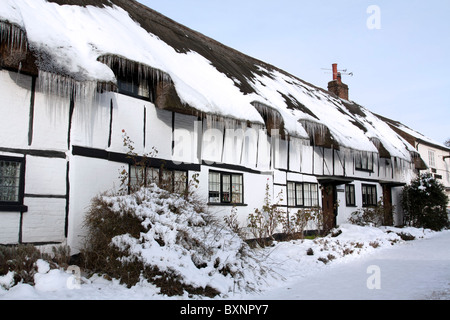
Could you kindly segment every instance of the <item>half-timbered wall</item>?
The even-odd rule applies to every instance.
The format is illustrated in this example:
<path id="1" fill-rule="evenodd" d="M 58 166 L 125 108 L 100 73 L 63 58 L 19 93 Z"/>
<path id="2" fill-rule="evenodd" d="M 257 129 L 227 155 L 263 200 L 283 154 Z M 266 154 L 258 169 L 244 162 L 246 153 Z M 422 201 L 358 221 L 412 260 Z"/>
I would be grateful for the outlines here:
<path id="1" fill-rule="evenodd" d="M 199 174 L 199 195 L 208 201 L 209 174 L 212 170 L 226 176 L 239 173 L 242 177 L 243 201 L 235 206 L 242 224 L 246 222 L 247 215 L 263 205 L 266 185 L 269 185 L 271 199 L 286 211 L 290 210 L 287 197 L 289 183 L 319 185 L 322 178 L 343 180 L 335 183 L 338 206 L 337 223 L 345 223 L 351 213 L 362 206 L 362 184 L 374 185 L 378 196 L 382 195 L 381 182 L 406 182 L 413 176 L 413 169 L 407 161 L 394 158 L 380 158 L 373 152 L 373 164 L 367 169 L 355 169 L 355 158 L 359 151 L 311 146 L 310 141 L 273 132 L 269 135 L 262 124 L 243 122 L 209 115 L 183 114 L 158 108 L 148 100 L 112 92 L 88 91 L 89 95 L 69 90 L 61 94 L 44 85 L 43 79 L 0 69 L 0 157 L 19 159 L 24 167 L 22 203 L 15 207 L 0 206 L 0 243 L 58 243 L 65 242 L 79 248 L 83 234 L 82 225 L 84 215 L 92 198 L 101 192 L 120 188 L 119 173 L 123 170 L 129 170 L 131 161 L 127 156 L 128 149 L 124 144 L 125 133 L 133 142 L 134 152 L 140 155 L 154 153 L 149 165 L 157 167 L 162 165 L 171 170 L 183 170 L 190 178 L 195 173 Z M 233 203 L 210 203 L 210 210 L 219 215 L 230 214 Z M 345 202 L 345 183 L 353 183 L 355 190 L 355 205 L 347 206 Z M 398 201 L 399 188 L 393 188 L 393 200 Z M 317 196 L 321 205 L 321 191 L 318 187 Z"/>

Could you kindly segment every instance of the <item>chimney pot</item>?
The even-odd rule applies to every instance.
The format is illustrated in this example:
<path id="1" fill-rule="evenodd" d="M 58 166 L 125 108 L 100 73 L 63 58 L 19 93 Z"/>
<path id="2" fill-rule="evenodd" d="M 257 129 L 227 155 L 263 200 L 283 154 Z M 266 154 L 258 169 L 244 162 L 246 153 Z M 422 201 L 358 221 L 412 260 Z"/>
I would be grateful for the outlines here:
<path id="1" fill-rule="evenodd" d="M 349 98 L 348 92 L 349 92 L 348 86 L 342 82 L 342 77 L 340 72 L 338 72 L 337 65 L 337 63 L 333 63 L 335 64 L 332 64 L 333 70 L 333 81 L 328 82 L 328 91 L 332 92 L 333 93 L 342 99 L 348 100 Z"/>
<path id="2" fill-rule="evenodd" d="M 338 76 L 338 74 L 337 63 L 333 63 L 335 64 L 332 64 L 333 76 L 333 81 L 336 81 Z"/>

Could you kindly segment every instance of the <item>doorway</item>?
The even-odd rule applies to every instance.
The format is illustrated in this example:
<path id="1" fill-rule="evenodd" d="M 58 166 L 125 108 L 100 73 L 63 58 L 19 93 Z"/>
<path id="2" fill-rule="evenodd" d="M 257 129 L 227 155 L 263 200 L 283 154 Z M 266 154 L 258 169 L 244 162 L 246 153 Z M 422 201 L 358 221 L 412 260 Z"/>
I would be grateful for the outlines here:
<path id="1" fill-rule="evenodd" d="M 337 225 L 337 194 L 336 185 L 331 183 L 321 184 L 322 194 L 322 200 L 323 222 L 323 228 L 322 233 L 326 234 Z"/>

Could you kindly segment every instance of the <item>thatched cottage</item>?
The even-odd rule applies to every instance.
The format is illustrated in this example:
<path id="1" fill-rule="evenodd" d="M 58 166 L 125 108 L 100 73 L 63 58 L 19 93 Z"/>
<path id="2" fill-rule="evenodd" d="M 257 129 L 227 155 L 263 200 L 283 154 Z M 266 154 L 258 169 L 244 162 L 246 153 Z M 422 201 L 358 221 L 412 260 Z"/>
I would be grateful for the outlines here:
<path id="1" fill-rule="evenodd" d="M 135 169 L 124 144 L 124 132 L 133 142 L 134 151 L 138 156 L 151 155 L 146 176 L 152 181 L 164 180 L 175 191 L 183 189 L 194 174 L 199 178 L 199 195 L 206 200 L 211 211 L 224 216 L 235 207 L 239 218 L 244 223 L 249 213 L 262 206 L 267 184 L 272 198 L 288 214 L 301 208 L 318 206 L 333 217 L 333 224 L 345 223 L 352 211 L 375 204 L 380 200 L 397 206 L 393 224 L 402 224 L 401 209 L 398 205 L 398 196 L 402 186 L 410 181 L 423 164 L 415 148 L 389 126 L 385 120 L 349 99 L 347 89 L 336 71 L 327 91 L 276 67 L 243 54 L 180 24 L 133 0 L 2 0 L 0 15 L 0 243 L 69 244 L 76 252 L 82 238 L 83 217 L 92 197 L 104 191 L 120 187 L 120 173 L 124 170 L 132 176 Z"/>

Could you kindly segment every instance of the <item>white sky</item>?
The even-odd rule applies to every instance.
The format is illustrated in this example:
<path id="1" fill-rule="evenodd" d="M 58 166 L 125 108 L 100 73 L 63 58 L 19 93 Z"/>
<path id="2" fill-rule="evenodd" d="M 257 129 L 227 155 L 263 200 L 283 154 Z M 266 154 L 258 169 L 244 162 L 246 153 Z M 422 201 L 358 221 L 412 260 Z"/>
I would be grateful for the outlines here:
<path id="1" fill-rule="evenodd" d="M 251 56 L 276 66 L 314 85 L 325 88 L 332 76 L 321 68 L 331 68 L 331 63 L 338 63 L 338 68 L 354 73 L 353 77 L 343 75 L 343 81 L 349 85 L 350 99 L 366 107 L 374 112 L 398 121 L 441 143 L 450 137 L 450 0 L 418 0 L 346 0 L 334 1 L 330 0 L 310 1 L 288 0 L 137 0 L 149 7 L 190 28 L 200 32 L 224 44 Z M 366 11 L 370 5 L 376 5 L 380 10 L 380 29 L 369 29 L 366 21 L 374 16 Z"/>

